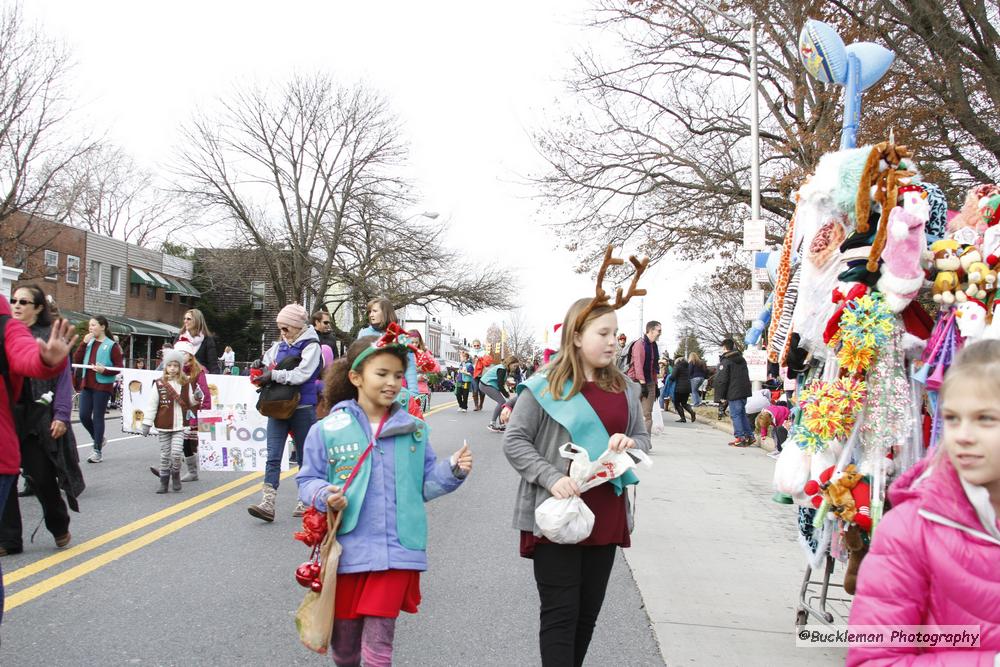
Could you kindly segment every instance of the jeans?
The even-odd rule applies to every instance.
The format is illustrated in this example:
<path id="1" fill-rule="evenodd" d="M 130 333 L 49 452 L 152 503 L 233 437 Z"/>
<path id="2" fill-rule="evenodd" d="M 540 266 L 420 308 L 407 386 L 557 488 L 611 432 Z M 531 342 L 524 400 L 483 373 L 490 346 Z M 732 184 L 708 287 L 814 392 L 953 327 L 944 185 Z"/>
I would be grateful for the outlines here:
<path id="1" fill-rule="evenodd" d="M 105 419 L 107 408 L 112 393 L 85 388 L 80 393 L 79 404 L 79 413 L 81 423 L 93 439 L 93 446 L 96 451 L 101 451 L 104 443 Z"/>
<path id="2" fill-rule="evenodd" d="M 6 504 L 7 499 L 13 487 L 16 491 L 16 484 L 17 474 L 8 474 L 6 475 L 0 475 L 0 512 L 1 514 Z M 2 575 L 2 567 L 0 567 L 0 623 L 2 623 L 4 600 L 4 591 Z"/>
<path id="3" fill-rule="evenodd" d="M 479 378 L 473 378 L 471 384 L 471 393 L 474 399 L 478 396 L 482 396 L 483 392 Z"/>
<path id="4" fill-rule="evenodd" d="M 290 458 L 292 463 L 299 464 L 306 438 L 311 427 L 316 421 L 316 406 L 298 406 L 290 419 L 268 418 L 267 429 L 267 459 L 265 467 L 264 483 L 277 489 L 279 485 L 281 459 L 289 433 L 291 432 L 297 453 Z"/>
<path id="5" fill-rule="evenodd" d="M 590 546 L 551 544 L 536 544 L 533 562 L 535 578 L 540 598 L 540 626 L 539 637 L 542 667 L 582 665 L 603 603 L 616 552 L 616 545 Z"/>
<path id="6" fill-rule="evenodd" d="M 47 529 L 55 538 L 62 537 L 69 532 L 70 518 L 57 478 L 55 466 L 46 451 L 44 440 L 31 436 L 23 441 L 20 449 L 22 458 L 21 463 L 25 478 L 29 480 L 42 507 L 44 520 Z M 22 521 L 17 493 L 17 485 L 13 484 L 10 489 L 4 506 L 0 514 L 0 545 L 9 551 L 22 549 Z"/>
<path id="7" fill-rule="evenodd" d="M 729 410 L 734 429 L 734 436 L 737 438 L 749 438 L 753 436 L 753 430 L 745 410 L 746 403 L 746 399 L 728 400 Z"/>
<path id="8" fill-rule="evenodd" d="M 700 390 L 705 381 L 704 377 L 691 378 L 691 384 L 692 406 L 695 407 L 699 406 L 702 401 Z"/>

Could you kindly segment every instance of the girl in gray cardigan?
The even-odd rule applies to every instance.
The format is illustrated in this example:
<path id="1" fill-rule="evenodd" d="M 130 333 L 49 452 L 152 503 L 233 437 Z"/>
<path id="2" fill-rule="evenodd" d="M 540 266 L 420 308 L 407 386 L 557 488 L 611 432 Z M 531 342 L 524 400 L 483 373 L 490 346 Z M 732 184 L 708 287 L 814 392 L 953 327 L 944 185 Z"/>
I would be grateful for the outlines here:
<path id="1" fill-rule="evenodd" d="M 557 448 L 570 441 L 587 450 L 593 460 L 608 448 L 619 451 L 630 448 L 651 449 L 641 410 L 639 385 L 626 378 L 614 363 L 617 352 L 617 319 L 614 306 L 598 300 L 582 299 L 574 303 L 564 320 L 560 354 L 546 369 L 530 378 L 524 385 L 505 431 L 504 453 L 521 477 L 513 525 L 521 534 L 521 555 L 533 559 L 534 573 L 541 600 L 540 646 L 543 665 L 567 664 L 567 656 L 572 656 L 572 665 L 582 665 L 601 608 L 617 547 L 630 546 L 631 514 L 625 487 L 638 481 L 631 472 L 586 491 L 581 497 L 596 516 L 591 536 L 577 544 L 555 544 L 542 537 L 534 518 L 535 509 L 548 497 L 565 498 L 580 494 L 575 482 L 567 475 L 568 461 L 560 456 Z"/>

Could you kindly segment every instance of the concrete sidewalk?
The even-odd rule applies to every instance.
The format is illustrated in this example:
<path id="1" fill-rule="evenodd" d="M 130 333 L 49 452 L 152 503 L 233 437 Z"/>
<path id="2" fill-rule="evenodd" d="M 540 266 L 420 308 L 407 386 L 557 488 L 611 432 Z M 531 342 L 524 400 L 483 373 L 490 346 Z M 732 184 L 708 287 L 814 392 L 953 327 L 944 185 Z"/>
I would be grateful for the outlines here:
<path id="1" fill-rule="evenodd" d="M 846 654 L 844 649 L 795 648 L 795 612 L 806 561 L 797 540 L 795 507 L 773 503 L 771 483 L 774 463 L 760 448 L 737 449 L 727 446 L 728 436 L 703 423 L 676 424 L 672 413 L 665 413 L 665 434 L 653 437 L 653 470 L 640 472 L 633 547 L 623 550 L 639 587 L 666 665 L 843 665 Z"/>

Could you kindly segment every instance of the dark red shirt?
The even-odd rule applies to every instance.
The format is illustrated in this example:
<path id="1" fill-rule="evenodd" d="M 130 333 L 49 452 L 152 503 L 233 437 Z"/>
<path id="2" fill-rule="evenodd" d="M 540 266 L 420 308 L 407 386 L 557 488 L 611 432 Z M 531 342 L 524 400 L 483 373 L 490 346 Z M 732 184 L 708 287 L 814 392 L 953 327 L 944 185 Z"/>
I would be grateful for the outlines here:
<path id="1" fill-rule="evenodd" d="M 84 377 L 78 388 L 81 390 L 85 388 L 110 393 L 114 387 L 113 383 L 104 384 L 97 381 L 96 372 L 92 369 L 86 369 Z M 86 354 L 87 344 L 81 342 L 74 353 L 73 362 L 77 364 L 93 365 L 97 363 L 98 344 L 93 345 L 88 359 L 83 359 Z M 122 348 L 116 343 L 112 346 L 111 353 L 112 366 L 120 368 L 124 366 Z M 80 376 L 81 369 L 73 369 L 77 380 Z M 117 375 L 119 371 L 108 370 L 107 375 Z"/>
<path id="2" fill-rule="evenodd" d="M 604 483 L 583 493 L 581 497 L 595 515 L 594 526 L 590 536 L 578 545 L 593 546 L 614 544 L 624 548 L 630 546 L 625 494 L 616 495 L 615 488 L 611 483 Z M 617 433 L 627 433 L 629 412 L 625 392 L 616 393 L 604 391 L 596 383 L 588 382 L 583 385 L 581 393 L 597 414 L 609 435 Z M 522 531 L 520 541 L 520 555 L 527 558 L 533 557 L 535 545 L 539 543 L 550 543 L 547 538 L 537 537 L 530 531 Z"/>

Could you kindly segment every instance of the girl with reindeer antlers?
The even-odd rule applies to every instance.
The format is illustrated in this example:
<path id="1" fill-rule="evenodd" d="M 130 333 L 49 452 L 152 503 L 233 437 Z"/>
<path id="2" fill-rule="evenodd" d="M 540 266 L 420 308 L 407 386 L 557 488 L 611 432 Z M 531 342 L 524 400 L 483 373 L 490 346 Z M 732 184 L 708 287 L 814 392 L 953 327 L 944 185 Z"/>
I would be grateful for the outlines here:
<path id="1" fill-rule="evenodd" d="M 574 301 L 564 319 L 559 355 L 522 385 L 517 408 L 512 412 L 504 440 L 504 453 L 521 476 L 513 526 L 520 531 L 520 555 L 534 560 L 534 573 L 540 597 L 540 644 L 542 665 L 582 665 L 602 606 L 617 547 L 630 547 L 631 508 L 624 488 L 638 480 L 631 472 L 584 492 L 581 497 L 596 517 L 591 535 L 578 544 L 555 544 L 544 538 L 535 522 L 535 509 L 550 496 L 562 499 L 581 494 L 575 482 L 565 474 L 567 463 L 557 450 L 568 440 L 587 450 L 593 461 L 608 448 L 619 451 L 634 447 L 649 452 L 650 440 L 642 415 L 639 385 L 627 379 L 615 363 L 617 351 L 617 310 L 647 291 L 636 286 L 649 261 L 629 257 L 635 269 L 627 294 L 618 288 L 613 304 L 602 286 L 608 267 L 625 264 L 623 260 L 613 257 L 610 245 L 598 274 L 595 297 Z"/>

